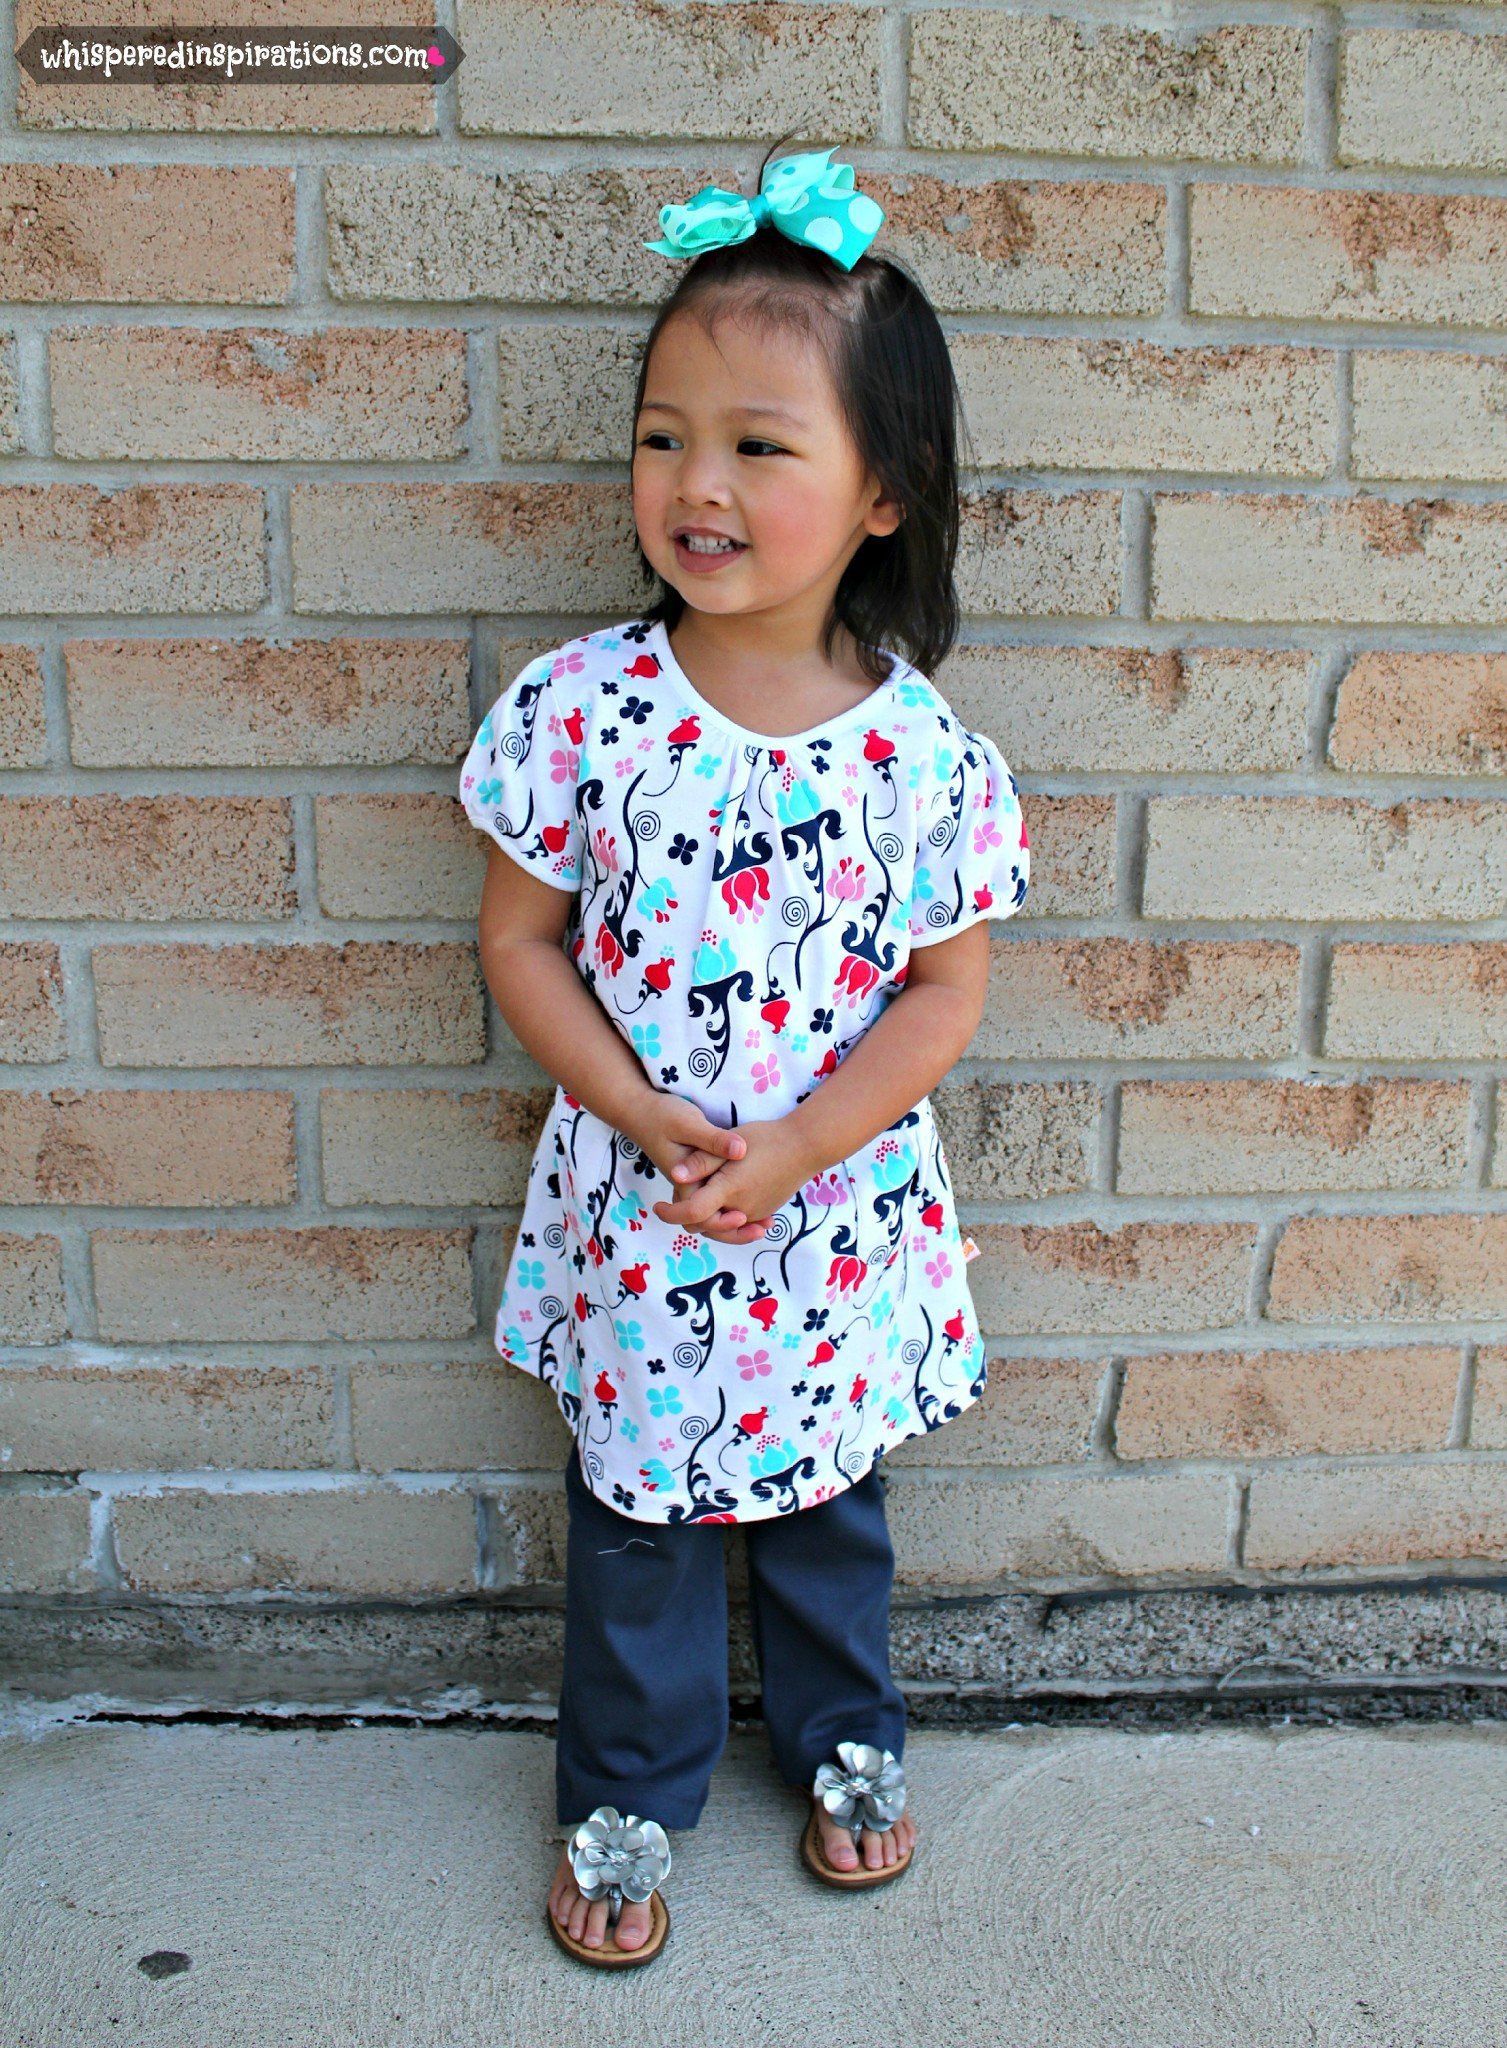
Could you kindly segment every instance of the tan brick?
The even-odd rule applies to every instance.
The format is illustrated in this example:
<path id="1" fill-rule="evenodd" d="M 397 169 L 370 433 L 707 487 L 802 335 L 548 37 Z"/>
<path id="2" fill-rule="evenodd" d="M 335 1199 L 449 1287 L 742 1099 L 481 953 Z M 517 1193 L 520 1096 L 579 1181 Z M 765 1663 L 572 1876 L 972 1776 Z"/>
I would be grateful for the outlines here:
<path id="1" fill-rule="evenodd" d="M 897 1582 L 904 1585 L 987 1586 L 1006 1577 L 1053 1583 L 1128 1579 L 1162 1573 L 1223 1571 L 1227 1552 L 1228 1482 L 1222 1474 L 1074 1474 L 1063 1478 L 937 1479 L 897 1474 L 887 1493 L 888 1518 L 895 1546 Z"/>
<path id="2" fill-rule="evenodd" d="M 29 1593 L 92 1591 L 96 1583 L 90 1559 L 90 1497 L 82 1491 L 27 1493 L 6 1489 L 0 1492 L 0 1592 Z"/>
<path id="3" fill-rule="evenodd" d="M 1438 479 L 1459 482 L 1507 479 L 1507 428 L 1501 416 L 1507 401 L 1507 364 L 1499 357 L 1411 349 L 1388 351 L 1357 350 L 1352 360 L 1353 400 L 1350 470 L 1358 478 Z"/>
<path id="4" fill-rule="evenodd" d="M 1167 1354 L 1128 1360 L 1116 1421 L 1116 1451 L 1122 1459 L 1281 1457 L 1440 1450 L 1446 1448 L 1460 1373 L 1460 1351 L 1443 1347 Z"/>
<path id="5" fill-rule="evenodd" d="M 1222 620 L 1289 620 L 1491 624 L 1507 618 L 1507 505 L 1417 499 L 1401 502 L 1363 494 L 1346 500 L 1265 494 L 1159 494 L 1154 501 L 1152 617 Z"/>
<path id="6" fill-rule="evenodd" d="M 306 1468 L 332 1463 L 333 1369 L 328 1366 L 233 1365 L 216 1362 L 141 1365 L 79 1366 L 43 1361 L 37 1365 L 0 1368 L 0 1471 L 139 1470 L 217 1467 Z"/>
<path id="7" fill-rule="evenodd" d="M 63 1287 L 61 1241 L 53 1235 L 0 1232 L 0 1342 L 27 1344 L 56 1342 L 69 1333 Z"/>
<path id="8" fill-rule="evenodd" d="M 1320 349 L 1251 345 L 1169 348 L 1129 339 L 978 334 L 955 335 L 949 344 L 978 458 L 985 466 L 1078 469 L 1192 470 L 1320 477 L 1330 468 L 1336 440 L 1337 404 L 1333 356 Z"/>
<path id="9" fill-rule="evenodd" d="M 326 328 L 310 333 L 264 328 L 201 330 L 140 325 L 56 330 L 48 343 L 56 455 L 72 459 L 446 461 L 463 455 L 467 413 L 466 338 L 459 330 Z"/>
<path id="10" fill-rule="evenodd" d="M 941 311 L 980 311 L 996 316 L 1024 312 L 1156 314 L 1164 304 L 1166 195 L 1157 184 L 1115 181 L 990 178 L 970 181 L 912 171 L 890 177 L 865 168 L 861 185 L 886 211 L 880 248 L 916 274 L 934 305 Z"/>
<path id="11" fill-rule="evenodd" d="M 1246 1223 L 1132 1222 L 1107 1232 L 1086 1220 L 1038 1225 L 975 1223 L 970 1226 L 982 1254 L 968 1269 L 981 1327 L 1000 1334 L 1160 1332 L 1223 1326 L 1243 1317 L 1257 1226 Z"/>
<path id="12" fill-rule="evenodd" d="M 1476 1354 L 1469 1444 L 1475 1449 L 1507 1449 L 1507 1345 L 1481 1345 Z"/>
<path id="13" fill-rule="evenodd" d="M 1297 769 L 1304 758 L 1310 655 L 1294 650 L 1041 646 L 1003 647 L 975 644 L 956 647 L 939 670 L 938 686 L 966 724 L 997 739 L 1016 773 L 1149 772 Z"/>
<path id="14" fill-rule="evenodd" d="M 495 1546 L 501 1582 L 510 1585 L 556 1585 L 564 1582 L 568 1523 L 567 1503 L 562 1476 L 555 1479 L 510 1486 L 498 1492 L 495 1503 L 496 1537 Z"/>
<path id="15" fill-rule="evenodd" d="M 1273 1319 L 1300 1322 L 1417 1321 L 1492 1318 L 1507 1314 L 1507 1213 L 1296 1217 L 1287 1223 L 1276 1248 L 1267 1314 Z"/>
<path id="16" fill-rule="evenodd" d="M 130 796 L 112 792 L 98 795 L 12 797 L 4 800 L 0 836 L 0 914 L 10 917 L 152 919 L 208 917 L 252 920 L 291 917 L 296 910 L 292 813 L 288 799 L 250 796 Z"/>
<path id="17" fill-rule="evenodd" d="M 1221 27 L 1183 39 L 1105 21 L 939 7 L 911 16 L 908 138 L 915 147 L 1123 157 L 1207 158 L 1238 162 L 1293 163 L 1302 145 L 1308 30 L 1283 23 Z"/>
<path id="18" fill-rule="evenodd" d="M 1189 189 L 1190 311 L 1202 315 L 1415 322 L 1460 326 L 1500 325 L 1507 316 L 1507 200 L 1483 195 L 1299 188 L 1195 182 Z"/>
<path id="19" fill-rule="evenodd" d="M 877 134 L 883 13 L 876 7 L 745 4 L 743 0 L 646 10 L 617 0 L 576 0 L 566 9 L 541 9 L 527 0 L 465 0 L 458 32 L 467 60 L 458 75 L 460 129 L 467 134 L 664 137 L 767 140 L 768 110 L 778 105 L 781 120 L 823 137 L 865 140 Z"/>
<path id="20" fill-rule="evenodd" d="M 435 133 L 437 94 L 428 82 L 363 88 L 356 84 L 306 85 L 290 75 L 274 84 L 260 85 L 243 81 L 185 86 L 34 82 L 21 70 L 17 79 L 17 119 L 22 127 L 204 133 L 247 131 L 299 133 Z M 18 0 L 15 40 L 18 48 L 36 26 L 130 25 L 141 28 L 218 28 L 231 21 L 239 32 L 258 27 L 288 34 L 302 28 L 327 28 L 332 20 L 327 0 L 239 0 L 231 16 L 217 0 L 135 0 L 127 15 L 116 0 Z M 425 0 L 344 0 L 337 19 L 341 27 L 423 26 L 434 21 Z"/>
<path id="21" fill-rule="evenodd" d="M 402 791 L 315 797 L 320 908 L 330 918 L 476 918 L 485 875 L 487 841 L 473 829 L 459 801 L 451 795 Z"/>
<path id="22" fill-rule="evenodd" d="M 19 389 L 16 350 L 16 338 L 13 330 L 0 330 L 0 454 L 19 454 L 25 452 L 25 441 L 21 428 L 19 413 Z"/>
<path id="23" fill-rule="evenodd" d="M 1260 1473 L 1252 1481 L 1244 1563 L 1250 1571 L 1343 1565 L 1392 1566 L 1439 1561 L 1453 1564 L 1476 1558 L 1498 1562 L 1507 1544 L 1507 1489 L 1501 1464 L 1493 1460 L 1472 1461 L 1462 1456 L 1411 1466 L 1390 1466 L 1370 1461 L 1348 1468 L 1277 1469 Z"/>
<path id="24" fill-rule="evenodd" d="M 634 429 L 632 404 L 645 335 L 639 328 L 529 325 L 502 329 L 497 333 L 498 417 L 497 453 L 507 462 L 625 462 L 631 460 Z"/>
<path id="25" fill-rule="evenodd" d="M 1106 616 L 1118 609 L 1121 591 L 1120 493 L 1085 490 L 1064 495 L 1004 489 L 962 493 L 960 504 L 960 544 L 957 586 L 963 610 L 982 614 Z"/>
<path id="26" fill-rule="evenodd" d="M 1357 1083 L 1304 1080 L 1156 1081 L 1129 1079 L 1122 1084 L 1117 1191 L 1123 1194 L 1185 1194 L 1460 1186 L 1468 1160 L 1469 1087 L 1464 1082 L 1385 1080 Z"/>
<path id="27" fill-rule="evenodd" d="M 1299 955 L 1295 947 L 1260 940 L 1157 943 L 1111 936 L 1049 941 L 998 940 L 991 950 L 990 980 L 984 1015 L 969 1049 L 975 1057 L 1012 1058 L 1283 1057 L 1297 1049 Z"/>
<path id="28" fill-rule="evenodd" d="M 467 745 L 473 729 L 468 696 L 469 647 L 463 639 L 334 638 L 274 644 L 262 639 L 80 640 L 64 644 L 73 761 L 83 766 L 374 766 L 414 762 L 451 764 Z"/>
<path id="29" fill-rule="evenodd" d="M 498 1359 L 490 1362 L 407 1363 L 402 1361 L 361 1363 L 352 1369 L 351 1400 L 357 1466 L 378 1471 L 517 1471 L 537 1469 L 558 1473 L 565 1463 L 573 1441 L 551 1390 L 540 1380 Z"/>
<path id="30" fill-rule="evenodd" d="M 378 1485 L 300 1491 L 211 1493 L 177 1486 L 155 1495 L 117 1497 L 114 1506 L 116 1546 L 126 1584 L 138 1591 L 211 1593 L 250 1590 L 338 1593 L 367 1597 L 467 1593 L 475 1591 L 476 1523 L 473 1497 L 458 1490 L 409 1493 Z"/>
<path id="31" fill-rule="evenodd" d="M 173 1089 L 88 1091 L 63 1086 L 49 1091 L 0 1090 L 0 1203 L 200 1206 L 236 1203 L 273 1204 L 292 1202 L 297 1192 L 292 1095 L 284 1091 Z"/>
<path id="32" fill-rule="evenodd" d="M 329 291 L 334 299 L 657 306 L 673 280 L 669 261 L 643 245 L 660 233 L 659 211 L 671 193 L 688 198 L 705 183 L 740 191 L 749 170 L 732 156 L 695 163 L 672 151 L 665 167 L 612 164 L 593 168 L 516 170 L 470 169 L 427 162 L 331 163 L 324 176 Z"/>
<path id="33" fill-rule="evenodd" d="M 1031 845 L 1033 874 L 1021 915 L 1094 917 L 1112 914 L 1115 900 L 1116 844 L 1116 805 L 1113 797 L 1085 795 L 1054 797 L 1032 793 L 1020 799 Z"/>
<path id="34" fill-rule="evenodd" d="M 1027 1466 L 1079 1463 L 1091 1453 L 1090 1438 L 1105 1369 L 1104 1361 L 1038 1357 L 994 1358 L 989 1361 L 988 1384 L 980 1400 L 937 1430 L 912 1439 L 885 1454 L 885 1467 Z"/>
<path id="35" fill-rule="evenodd" d="M 529 1167 L 555 1093 L 553 1084 L 521 1089 L 493 1088 L 464 1091 L 418 1088 L 351 1090 L 332 1087 L 321 1091 L 321 1176 L 328 1204 L 495 1205 L 523 1202 Z"/>
<path id="36" fill-rule="evenodd" d="M 1098 1088 L 1089 1083 L 1063 1080 L 1010 1083 L 957 1080 L 932 1090 L 931 1101 L 955 1193 L 960 1200 L 985 1202 L 1044 1197 L 1085 1188 L 1091 1184 L 1102 1102 Z"/>
<path id="37" fill-rule="evenodd" d="M 24 941 L 0 944 L 0 1060 L 8 1062 L 46 1062 L 62 1058 L 65 1050 L 62 973 L 58 947 L 47 941 Z"/>
<path id="38" fill-rule="evenodd" d="M 134 484 L 108 493 L 83 484 L 18 484 L 0 487 L 0 610 L 22 614 L 245 610 L 261 604 L 266 592 L 262 493 L 241 484 Z"/>
<path id="39" fill-rule="evenodd" d="M 95 948 L 93 962 L 102 1064 L 107 1067 L 144 1065 L 245 1067 L 321 1064 L 354 1065 L 460 1064 L 478 1061 L 486 1054 L 482 984 L 473 944 L 351 941 L 343 945 L 116 946 Z"/>
<path id="40" fill-rule="evenodd" d="M 1420 27 L 1411 33 L 1373 27 L 1341 36 L 1337 62 L 1336 160 L 1340 163 L 1396 164 L 1441 169 L 1458 166 L 1489 170 L 1507 168 L 1507 89 L 1503 83 L 1504 43 L 1501 37 Z"/>
<path id="41" fill-rule="evenodd" d="M 109 1341 L 392 1339 L 456 1337 L 474 1328 L 470 1256 L 472 1229 L 315 1227 L 304 1228 L 143 1230 L 105 1229 L 92 1233 L 91 1249 L 101 1337 Z"/>
<path id="42" fill-rule="evenodd" d="M 282 304 L 290 298 L 294 271 L 295 175 L 291 165 L 157 165 L 12 162 L 0 167 L 0 214 L 8 228 L 0 243 L 0 299 L 26 303 L 97 303 Z"/>
<path id="43" fill-rule="evenodd" d="M 1146 854 L 1142 915 L 1148 919 L 1222 918 L 1464 920 L 1498 916 L 1507 897 L 1507 806 L 1455 799 L 1388 804 L 1355 798 L 1154 796 L 1147 803 Z"/>
<path id="44" fill-rule="evenodd" d="M 42 675 L 38 650 L 15 644 L 0 646 L 0 768 L 13 769 L 44 766 L 47 758 L 47 742 Z"/>
<path id="45" fill-rule="evenodd" d="M 1507 944 L 1457 941 L 1447 943 L 1391 946 L 1363 943 L 1336 943 L 1333 948 L 1323 1050 L 1329 1058 L 1498 1058 L 1507 1052 Z"/>
<path id="46" fill-rule="evenodd" d="M 419 612 L 580 611 L 591 605 L 621 605 L 629 616 L 643 594 L 632 537 L 631 503 L 627 485 L 570 482 L 416 484 L 387 483 L 294 487 L 289 496 L 295 610 L 316 612 L 405 614 Z"/>
<path id="47" fill-rule="evenodd" d="M 1342 677 L 1328 751 L 1330 766 L 1360 772 L 1450 774 L 1500 773 L 1507 769 L 1507 656 L 1496 653 L 1417 652 L 1377 649 L 1359 654 Z"/>

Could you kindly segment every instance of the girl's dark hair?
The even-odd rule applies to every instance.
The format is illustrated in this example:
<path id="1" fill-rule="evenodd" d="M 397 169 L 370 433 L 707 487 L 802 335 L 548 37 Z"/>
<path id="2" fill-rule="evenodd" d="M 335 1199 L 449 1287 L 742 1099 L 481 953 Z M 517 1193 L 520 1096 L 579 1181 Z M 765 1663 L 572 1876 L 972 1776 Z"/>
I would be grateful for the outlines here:
<path id="1" fill-rule="evenodd" d="M 880 647 L 890 647 L 928 678 L 956 641 L 960 617 L 954 577 L 959 531 L 957 447 L 963 412 L 945 339 L 924 288 L 900 263 L 865 253 L 848 272 L 820 251 L 805 248 L 768 224 L 738 244 L 706 251 L 693 260 L 661 306 L 644 344 L 633 403 L 634 435 L 654 342 L 673 315 L 690 312 L 710 327 L 719 315 L 735 314 L 757 324 L 793 328 L 819 345 L 830 367 L 838 400 L 860 460 L 904 510 L 894 534 L 865 536 L 838 583 L 822 646 L 829 659 L 840 626 L 852 633 L 863 673 L 881 683 L 890 672 Z M 640 616 L 673 629 L 686 607 L 682 596 L 658 576 L 640 547 L 639 560 L 645 581 L 659 590 Z"/>

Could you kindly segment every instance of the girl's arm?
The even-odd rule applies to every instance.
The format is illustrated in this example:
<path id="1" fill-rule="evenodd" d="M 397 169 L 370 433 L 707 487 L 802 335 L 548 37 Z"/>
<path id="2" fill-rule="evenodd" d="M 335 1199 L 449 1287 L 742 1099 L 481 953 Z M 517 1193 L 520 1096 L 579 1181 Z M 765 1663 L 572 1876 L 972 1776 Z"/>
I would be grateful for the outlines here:
<path id="1" fill-rule="evenodd" d="M 643 1067 L 564 951 L 563 941 L 573 896 L 530 873 L 492 841 L 477 922 L 481 971 L 503 1017 L 524 1049 L 592 1113 L 632 1139 L 666 1173 L 691 1150 L 730 1160 L 742 1158 L 747 1143 L 739 1132 L 714 1125 L 690 1101 L 653 1087 Z"/>
<path id="2" fill-rule="evenodd" d="M 956 936 L 912 949 L 905 985 L 827 1079 L 783 1118 L 811 1176 L 854 1154 L 929 1094 L 962 1057 L 982 1018 L 989 978 L 989 920 L 984 917 Z"/>

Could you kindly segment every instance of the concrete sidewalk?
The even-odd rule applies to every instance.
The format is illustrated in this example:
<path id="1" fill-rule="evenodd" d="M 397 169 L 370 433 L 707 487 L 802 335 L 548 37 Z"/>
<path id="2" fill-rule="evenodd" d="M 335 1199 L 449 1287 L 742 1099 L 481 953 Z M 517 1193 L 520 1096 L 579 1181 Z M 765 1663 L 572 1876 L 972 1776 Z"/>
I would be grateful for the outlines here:
<path id="1" fill-rule="evenodd" d="M 388 1726 L 323 1730 L 132 1724 L 66 1726 L 0 1741 L 0 2040 L 6 2048 L 685 2048 L 860 2042 L 963 2048 L 1500 2048 L 1506 2040 L 1507 1731 L 1499 1726 L 1221 1730 L 1148 1735 L 1072 1728 L 912 1736 L 906 1759 L 922 1839 L 907 1879 L 873 1895 L 832 1895 L 797 1866 L 798 1801 L 780 1786 L 757 1735 L 732 1738 L 700 1828 L 673 1836 L 670 1947 L 646 1970 L 608 1979 L 558 1954 L 541 1920 L 555 1855 L 551 1740 L 537 1733 Z M 188 1968 L 153 1978 L 139 1960 L 162 1950 L 187 1955 Z"/>

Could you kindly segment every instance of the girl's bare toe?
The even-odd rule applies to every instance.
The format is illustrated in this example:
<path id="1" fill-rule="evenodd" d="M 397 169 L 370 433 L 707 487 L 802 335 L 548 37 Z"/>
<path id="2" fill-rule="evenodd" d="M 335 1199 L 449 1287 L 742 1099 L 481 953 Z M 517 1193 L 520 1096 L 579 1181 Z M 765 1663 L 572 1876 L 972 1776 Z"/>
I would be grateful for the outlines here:
<path id="1" fill-rule="evenodd" d="M 818 1829 L 823 1852 L 827 1860 L 833 1867 L 844 1870 L 855 1869 L 859 1860 L 849 1828 L 834 1820 L 822 1809 L 818 1810 Z"/>
<path id="2" fill-rule="evenodd" d="M 651 1922 L 648 1902 L 625 1902 L 615 1933 L 616 1943 L 623 1948 L 637 1948 L 647 1939 Z"/>

